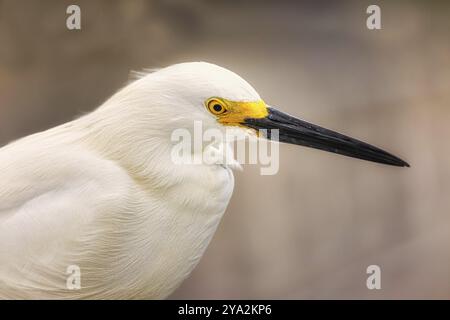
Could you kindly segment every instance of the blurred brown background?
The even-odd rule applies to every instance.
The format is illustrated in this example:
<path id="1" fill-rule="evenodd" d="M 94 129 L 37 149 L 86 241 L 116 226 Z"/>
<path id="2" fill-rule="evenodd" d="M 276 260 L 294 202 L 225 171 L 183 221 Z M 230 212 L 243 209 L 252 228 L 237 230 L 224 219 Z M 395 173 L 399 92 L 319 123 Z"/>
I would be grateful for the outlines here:
<path id="1" fill-rule="evenodd" d="M 413 166 L 408 169 L 393 168 L 283 144 L 280 149 L 281 169 L 276 176 L 260 176 L 258 166 L 246 166 L 245 171 L 236 173 L 235 193 L 221 225 L 204 257 L 189 279 L 173 294 L 175 298 L 450 298 L 450 2 L 416 1 L 349 1 L 345 2 L 293 1 L 48 1 L 0 0 L 0 144 L 60 124 L 94 108 L 127 82 L 129 71 L 149 67 L 159 67 L 182 61 L 204 60 L 230 68 L 252 83 L 268 103 L 305 119 L 368 141 L 400 156 Z M 71 3 L 79 4 L 82 14 L 82 31 L 66 30 L 66 8 Z M 382 30 L 371 31 L 366 28 L 366 9 L 371 3 L 381 6 Z M 372 264 L 380 265 L 382 290 L 367 290 L 366 285 L 366 267 Z"/>

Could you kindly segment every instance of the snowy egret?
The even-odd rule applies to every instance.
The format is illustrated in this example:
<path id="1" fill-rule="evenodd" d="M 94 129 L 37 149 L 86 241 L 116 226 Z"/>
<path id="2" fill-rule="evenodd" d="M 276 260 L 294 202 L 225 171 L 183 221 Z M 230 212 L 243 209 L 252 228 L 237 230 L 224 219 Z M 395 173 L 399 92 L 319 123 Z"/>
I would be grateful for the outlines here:
<path id="1" fill-rule="evenodd" d="M 215 231 L 231 197 L 234 183 L 232 171 L 226 164 L 179 165 L 171 161 L 171 132 L 178 127 L 190 128 L 194 119 L 202 122 L 206 128 L 232 127 L 253 132 L 260 128 L 279 129 L 280 141 L 319 149 L 394 166 L 408 166 L 406 162 L 373 146 L 295 118 L 266 105 L 251 85 L 231 71 L 209 63 L 195 62 L 174 65 L 146 75 L 126 86 L 93 112 L 54 128 L 23 138 L 0 149 L 0 298 L 165 298 L 189 275 L 198 262 Z M 68 277 L 78 276 L 79 287 L 68 287 Z M 76 275 L 69 270 L 78 270 Z"/>

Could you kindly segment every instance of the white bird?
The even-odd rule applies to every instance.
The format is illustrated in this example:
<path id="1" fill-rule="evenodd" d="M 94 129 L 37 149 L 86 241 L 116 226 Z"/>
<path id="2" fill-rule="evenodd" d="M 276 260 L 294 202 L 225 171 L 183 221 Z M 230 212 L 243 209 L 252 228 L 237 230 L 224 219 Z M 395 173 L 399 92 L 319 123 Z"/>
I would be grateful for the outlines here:
<path id="1" fill-rule="evenodd" d="M 234 73 L 216 65 L 200 62 L 174 65 L 146 75 L 120 90 L 95 111 L 63 125 L 20 139 L 0 149 L 0 289 L 0 298 L 136 298 L 165 298 L 186 278 L 199 261 L 216 229 L 231 197 L 234 183 L 230 166 L 222 164 L 175 164 L 171 158 L 171 134 L 176 127 L 192 130 L 194 120 L 201 121 L 204 129 L 234 127 L 238 130 L 256 132 L 258 128 L 280 129 L 280 141 L 307 146 L 390 165 L 407 166 L 406 162 L 375 147 L 287 115 L 266 105 L 251 85 Z M 67 288 L 68 266 L 79 266 L 81 288 Z"/>

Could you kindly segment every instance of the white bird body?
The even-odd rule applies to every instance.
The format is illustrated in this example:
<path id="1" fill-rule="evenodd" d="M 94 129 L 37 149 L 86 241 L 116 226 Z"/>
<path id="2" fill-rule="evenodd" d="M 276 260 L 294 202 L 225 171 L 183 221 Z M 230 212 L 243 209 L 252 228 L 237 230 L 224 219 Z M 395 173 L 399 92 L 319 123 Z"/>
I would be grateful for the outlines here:
<path id="1" fill-rule="evenodd" d="M 145 179 L 156 179 L 132 174 L 115 161 L 109 160 L 82 146 L 57 144 L 50 146 L 51 142 L 43 137 L 38 142 L 47 145 L 18 143 L 8 151 L 6 162 L 3 151 L 0 157 L 3 181 L 11 181 L 1 191 L 0 198 L 8 200 L 1 203 L 2 217 L 0 231 L 1 250 L 0 255 L 0 296 L 12 298 L 92 297 L 101 298 L 161 298 L 167 296 L 192 270 L 205 250 L 225 210 L 233 189 L 233 177 L 230 169 L 217 166 L 203 167 L 184 173 L 180 170 L 173 174 L 168 173 L 164 178 L 164 199 L 158 183 L 146 183 Z M 68 265 L 78 265 L 82 271 L 81 276 L 83 288 L 93 286 L 91 290 L 66 290 L 67 269 Z M 196 191 L 189 198 L 178 195 L 189 195 L 194 185 Z M 33 159 L 23 162 L 19 159 Z M 19 294 L 13 288 L 20 288 Z"/>

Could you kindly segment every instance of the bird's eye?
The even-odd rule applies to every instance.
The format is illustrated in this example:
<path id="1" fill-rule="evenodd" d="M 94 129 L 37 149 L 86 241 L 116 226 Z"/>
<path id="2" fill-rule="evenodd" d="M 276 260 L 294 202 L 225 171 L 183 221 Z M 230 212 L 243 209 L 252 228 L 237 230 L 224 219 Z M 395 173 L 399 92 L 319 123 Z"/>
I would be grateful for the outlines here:
<path id="1" fill-rule="evenodd" d="M 215 115 L 219 115 L 224 113 L 227 111 L 223 103 L 220 101 L 216 99 L 212 99 L 207 102 L 207 104 L 208 110 Z"/>

